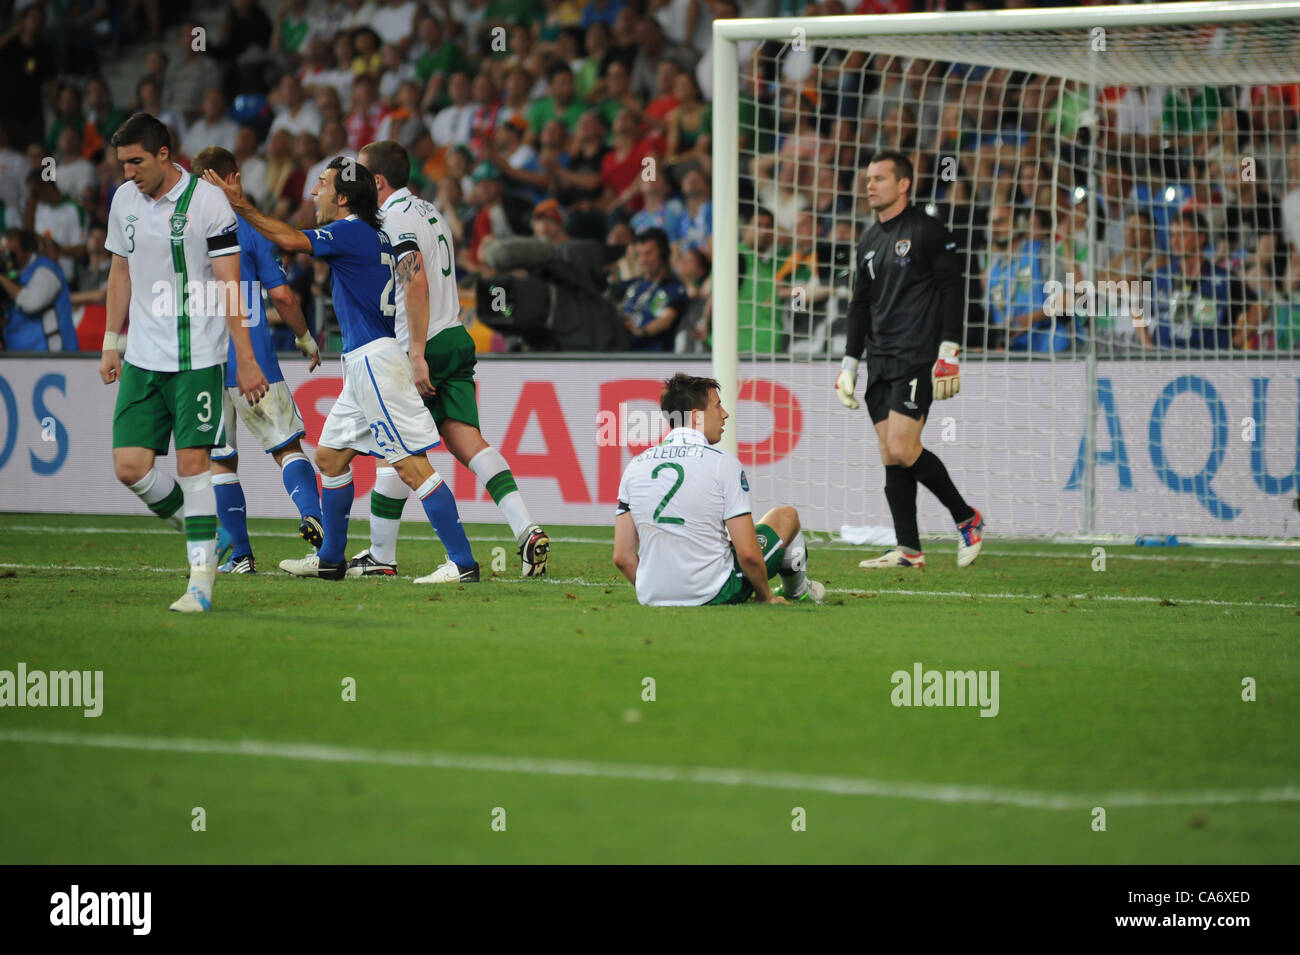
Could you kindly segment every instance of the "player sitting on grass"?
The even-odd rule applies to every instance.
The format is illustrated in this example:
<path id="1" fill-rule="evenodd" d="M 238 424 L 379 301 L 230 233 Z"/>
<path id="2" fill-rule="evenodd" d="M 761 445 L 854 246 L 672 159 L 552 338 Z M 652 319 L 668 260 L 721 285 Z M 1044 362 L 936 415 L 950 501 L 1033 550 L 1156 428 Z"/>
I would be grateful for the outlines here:
<path id="1" fill-rule="evenodd" d="M 219 572 L 241 574 L 257 573 L 247 526 L 246 500 L 237 472 L 236 414 L 281 469 L 283 485 L 300 513 L 299 535 L 316 548 L 323 542 L 321 512 L 316 472 L 300 445 L 305 432 L 303 420 L 279 365 L 262 305 L 261 293 L 264 289 L 287 325 L 297 334 L 296 345 L 310 361 L 309 372 L 320 364 L 320 354 L 296 299 L 275 256 L 275 246 L 237 216 L 242 292 L 247 304 L 249 329 L 254 354 L 270 385 L 267 394 L 255 405 L 234 401 L 238 361 L 232 341 L 227 358 L 221 432 L 224 443 L 212 450 L 212 475 L 223 542 L 232 552 L 229 559 L 218 567 Z M 234 155 L 220 146 L 208 146 L 192 157 L 191 172 L 200 178 L 209 168 L 228 183 L 232 183 L 238 168 Z"/>
<path id="2" fill-rule="evenodd" d="M 718 381 L 679 373 L 667 381 L 659 405 L 672 429 L 660 444 L 635 457 L 624 472 L 618 493 L 613 562 L 634 586 L 640 604 L 656 606 L 740 604 L 756 594 L 763 603 L 786 603 L 785 599 L 821 601 L 826 587 L 806 577 L 807 550 L 795 508 L 781 505 L 767 512 L 757 526 L 753 522 L 746 476 L 737 457 L 712 446 L 720 440 L 728 414 L 721 405 Z M 775 592 L 769 588 L 768 579 L 780 573 L 783 585 Z"/>
<path id="3" fill-rule="evenodd" d="M 327 417 L 317 447 L 317 463 L 322 475 L 323 541 L 318 552 L 299 560 L 282 561 L 280 567 L 296 576 L 343 579 L 347 569 L 347 524 L 355 493 L 350 463 L 359 451 L 385 458 L 408 486 L 415 490 L 431 523 L 448 552 L 449 562 L 416 583 L 470 582 L 479 580 L 479 569 L 462 526 L 454 498 L 429 461 L 426 452 L 440 443 L 435 425 L 416 388 L 411 365 L 395 339 L 395 260 L 390 240 L 380 228 L 377 191 L 373 174 L 349 158 L 335 158 L 320 175 L 313 191 L 319 228 L 303 232 L 259 212 L 244 196 L 238 175 L 228 184 L 209 169 L 205 180 L 223 189 L 235 211 L 256 230 L 289 253 L 305 252 L 330 263 L 333 302 L 343 339 L 345 374 L 343 390 Z"/>

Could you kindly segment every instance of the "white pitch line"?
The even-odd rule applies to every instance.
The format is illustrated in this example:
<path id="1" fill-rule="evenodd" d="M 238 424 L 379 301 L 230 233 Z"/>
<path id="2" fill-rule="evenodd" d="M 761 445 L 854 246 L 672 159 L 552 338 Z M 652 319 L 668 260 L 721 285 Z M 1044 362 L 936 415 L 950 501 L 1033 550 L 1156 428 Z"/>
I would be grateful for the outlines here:
<path id="1" fill-rule="evenodd" d="M 1239 558 L 1200 556 L 1182 552 L 1175 554 L 1126 554 L 1107 550 L 1107 560 L 1121 560 L 1232 565 L 1259 567 L 1278 565 L 1300 565 L 1300 560 L 1280 559 L 1249 560 Z M 178 532 L 163 528 L 124 528 L 79 526 L 75 527 L 25 524 L 7 525 L 0 524 L 0 533 L 78 534 L 145 535 L 176 536 Z M 1091 552 L 1068 553 L 1057 551 L 1033 551 L 1013 549 L 1003 552 L 1002 556 L 1013 558 L 1038 558 L 1084 560 L 1093 560 Z M 872 552 L 880 549 L 834 541 L 809 541 L 809 547 L 815 550 Z M 612 538 L 599 538 L 552 536 L 552 543 L 612 545 Z M 440 542 L 435 535 L 402 532 L 401 540 L 419 542 Z M 474 536 L 471 540 L 489 543 L 517 543 L 513 537 L 486 537 Z M 946 546 L 933 548 L 938 552 L 950 553 Z M 366 522 L 366 518 L 358 518 L 353 523 Z M 292 536 L 290 531 L 284 536 Z"/>
<path id="2" fill-rule="evenodd" d="M 1035 601 L 1068 599 L 1100 602 L 1155 603 L 1168 599 L 1175 605 L 1185 605 L 1256 609 L 1296 609 L 1295 604 L 1269 602 L 1227 601 L 1204 598 L 1091 594 L 1032 594 L 1005 592 L 954 591 L 935 591 L 900 589 L 873 589 L 865 586 L 854 588 L 827 588 L 826 593 L 846 595 L 868 593 L 878 597 L 894 596 L 930 598 L 939 597 Z M 71 565 L 0 563 L 0 569 L 82 572 L 140 572 L 185 574 L 183 567 L 119 567 L 96 565 Z M 622 588 L 622 581 L 590 581 L 583 578 L 559 578 L 548 576 L 539 580 L 508 577 L 493 578 L 494 583 L 506 584 Z M 260 576 L 278 579 L 283 575 L 264 571 Z"/>
<path id="3" fill-rule="evenodd" d="M 307 743 L 153 737 L 13 729 L 0 731 L 1 742 L 224 756 L 246 756 L 317 762 L 329 762 L 565 777 L 605 778 L 659 782 L 680 782 L 890 798 L 925 802 L 990 804 L 1049 810 L 1089 809 L 1096 806 L 1119 807 L 1300 802 L 1300 786 L 1291 785 L 1255 790 L 1214 790 L 1175 792 L 1117 792 L 1092 796 L 952 784 L 940 784 L 725 768 L 609 763 L 580 760 L 381 750 Z"/>

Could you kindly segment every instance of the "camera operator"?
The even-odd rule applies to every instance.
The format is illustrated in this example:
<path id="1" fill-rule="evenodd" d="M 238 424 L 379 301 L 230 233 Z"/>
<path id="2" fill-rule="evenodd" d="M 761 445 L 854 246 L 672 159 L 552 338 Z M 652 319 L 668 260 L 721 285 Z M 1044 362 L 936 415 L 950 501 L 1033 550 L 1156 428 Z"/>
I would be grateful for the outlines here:
<path id="1" fill-rule="evenodd" d="M 37 236 L 29 231 L 14 228 L 6 231 L 3 240 L 3 264 L 0 268 L 0 286 L 8 296 L 3 333 L 4 347 L 12 351 L 75 351 L 79 349 L 67 282 L 61 269 L 54 261 L 37 253 Z"/>

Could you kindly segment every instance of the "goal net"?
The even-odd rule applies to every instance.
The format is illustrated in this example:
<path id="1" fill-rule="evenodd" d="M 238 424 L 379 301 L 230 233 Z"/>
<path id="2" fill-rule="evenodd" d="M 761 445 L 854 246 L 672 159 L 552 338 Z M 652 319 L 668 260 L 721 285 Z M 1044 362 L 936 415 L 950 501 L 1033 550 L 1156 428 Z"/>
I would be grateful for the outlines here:
<path id="1" fill-rule="evenodd" d="M 867 164 L 878 148 L 900 149 L 915 165 L 912 201 L 947 226 L 957 241 L 967 278 L 960 396 L 933 404 L 923 437 L 996 534 L 1031 536 L 1165 535 L 1278 538 L 1300 534 L 1300 3 L 1203 3 L 957 14 L 715 21 L 714 126 L 713 367 L 738 424 L 729 438 L 746 464 L 758 503 L 794 503 L 811 529 L 890 525 L 876 438 L 866 408 L 845 410 L 832 392 L 844 348 L 857 242 L 873 220 L 865 189 Z M 922 534 L 953 534 L 950 515 L 923 489 L 918 498 Z"/>

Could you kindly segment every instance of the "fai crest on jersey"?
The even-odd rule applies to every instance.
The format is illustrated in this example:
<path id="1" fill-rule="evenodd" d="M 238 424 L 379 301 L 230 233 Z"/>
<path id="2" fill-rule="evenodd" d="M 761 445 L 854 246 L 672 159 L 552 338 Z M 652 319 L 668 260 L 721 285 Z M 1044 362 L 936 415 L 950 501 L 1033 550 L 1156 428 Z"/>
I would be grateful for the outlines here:
<path id="1" fill-rule="evenodd" d="M 179 236 L 183 234 L 188 221 L 188 215 L 185 213 L 175 213 L 170 218 L 170 225 L 172 236 Z"/>
<path id="2" fill-rule="evenodd" d="M 900 257 L 905 257 L 909 251 L 911 246 L 911 239 L 904 239 L 896 242 L 894 246 L 895 253 Z"/>
<path id="3" fill-rule="evenodd" d="M 740 483 L 744 491 L 749 492 L 750 488 L 747 481 L 747 478 L 744 471 L 742 469 L 740 476 Z"/>

